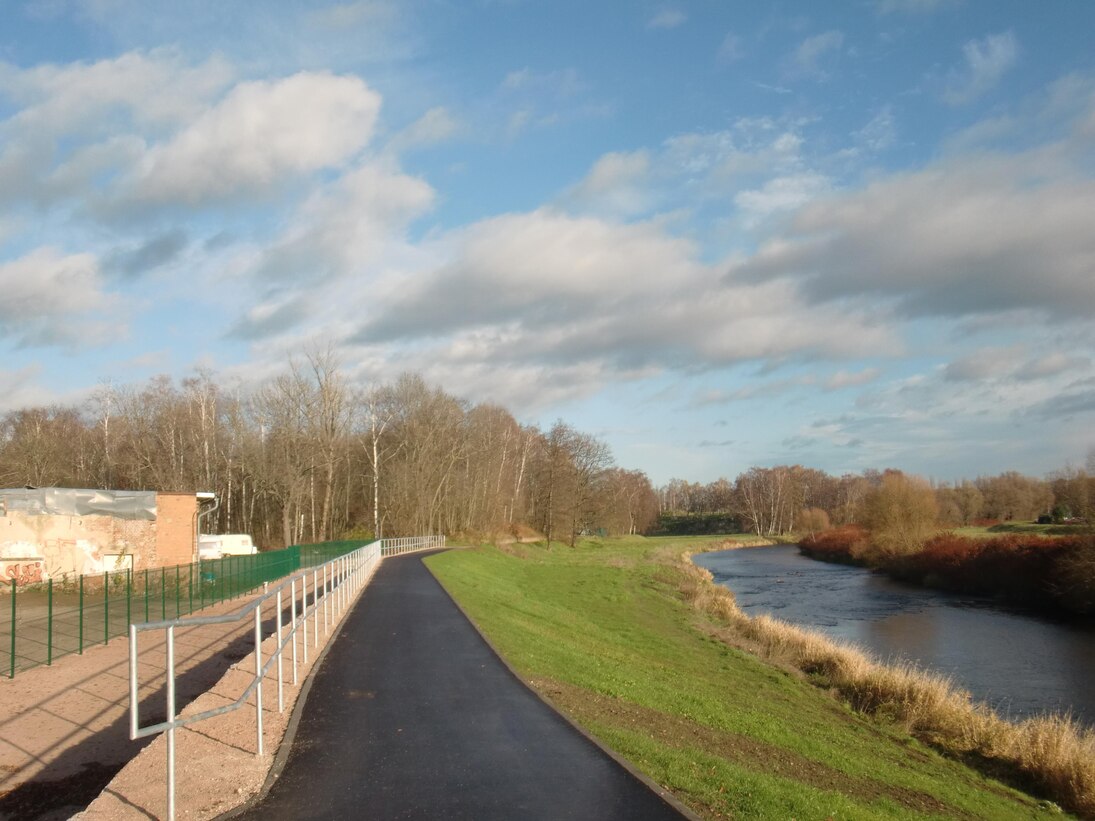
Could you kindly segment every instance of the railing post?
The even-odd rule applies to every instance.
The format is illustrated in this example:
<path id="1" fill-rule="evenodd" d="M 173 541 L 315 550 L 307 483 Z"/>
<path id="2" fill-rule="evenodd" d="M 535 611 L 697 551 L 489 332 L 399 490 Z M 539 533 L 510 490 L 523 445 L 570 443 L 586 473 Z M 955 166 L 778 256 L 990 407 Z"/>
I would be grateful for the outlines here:
<path id="1" fill-rule="evenodd" d="M 51 577 L 47 583 L 47 666 L 51 666 L 52 662 L 53 636 L 53 581 Z"/>
<path id="2" fill-rule="evenodd" d="M 292 579 L 290 583 L 291 589 L 291 601 L 290 610 L 292 630 L 292 646 L 293 678 L 293 685 L 296 686 L 298 682 L 297 677 L 297 633 L 296 604 L 296 580 Z"/>
<path id="3" fill-rule="evenodd" d="M 16 667 L 16 624 L 17 612 L 16 605 L 17 583 L 16 579 L 12 577 L 11 584 L 11 631 L 10 654 L 10 678 L 14 678 Z"/>
<path id="4" fill-rule="evenodd" d="M 329 634 L 329 609 L 330 591 L 328 577 L 328 564 L 325 562 L 322 568 L 323 576 L 323 588 L 324 592 L 323 607 L 324 635 Z"/>
<path id="5" fill-rule="evenodd" d="M 144 570 L 144 605 L 145 617 L 144 619 L 145 623 L 150 622 L 149 601 L 149 568 L 146 566 Z"/>
<path id="6" fill-rule="evenodd" d="M 314 566 L 312 574 L 313 578 L 313 647 L 318 648 L 318 624 L 319 614 L 318 591 L 318 573 Z"/>
<path id="7" fill-rule="evenodd" d="M 303 627 L 303 662 L 307 665 L 309 660 L 308 649 L 308 637 L 307 588 L 307 575 L 306 573 L 301 577 L 302 587 L 302 599 L 301 620 Z"/>
<path id="8" fill-rule="evenodd" d="M 136 740 L 138 731 L 138 699 L 137 630 L 136 625 L 131 623 L 129 627 L 129 657 L 128 661 L 129 669 L 130 724 L 130 740 Z"/>
<path id="9" fill-rule="evenodd" d="M 81 656 L 83 649 L 84 627 L 84 574 L 79 575 L 79 596 L 78 639 L 78 651 Z"/>
<path id="10" fill-rule="evenodd" d="M 132 569 L 127 567 L 126 574 L 127 597 L 126 600 L 126 619 L 127 631 L 128 629 L 128 625 L 132 623 L 132 605 L 131 601 L 132 585 Z"/>
<path id="11" fill-rule="evenodd" d="M 284 712 L 283 689 L 283 659 L 282 636 L 282 598 L 280 586 L 276 595 L 276 605 L 277 661 L 277 689 L 278 707 L 279 713 Z"/>
<path id="12" fill-rule="evenodd" d="M 167 815 L 168 821 L 174 821 L 175 815 L 175 707 L 174 634 L 174 626 L 168 626 L 167 631 L 167 719 L 170 724 L 167 731 Z"/>
<path id="13" fill-rule="evenodd" d="M 262 681 L 261 620 L 261 607 L 256 606 L 254 612 L 255 669 L 256 673 L 256 721 L 257 755 L 262 757 L 263 751 Z"/>
<path id="14" fill-rule="evenodd" d="M 103 577 L 104 585 L 104 645 L 108 643 L 109 639 L 109 582 L 108 573 L 104 571 Z"/>

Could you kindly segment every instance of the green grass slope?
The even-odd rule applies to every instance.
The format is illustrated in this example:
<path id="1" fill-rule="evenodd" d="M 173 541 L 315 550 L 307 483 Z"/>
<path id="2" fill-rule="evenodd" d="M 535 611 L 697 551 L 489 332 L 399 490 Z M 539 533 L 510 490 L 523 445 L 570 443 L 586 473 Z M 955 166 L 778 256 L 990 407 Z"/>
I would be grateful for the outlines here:
<path id="1" fill-rule="evenodd" d="M 712 541 L 706 538 L 623 539 L 581 543 L 577 549 L 559 546 L 484 547 L 435 555 L 426 563 L 519 674 L 584 727 L 705 818 L 840 819 L 917 818 L 1016 818 L 1061 817 L 1058 811 L 942 756 L 896 728 L 859 716 L 799 675 L 777 668 L 714 638 L 714 628 L 679 598 L 673 568 L 658 559 Z"/>

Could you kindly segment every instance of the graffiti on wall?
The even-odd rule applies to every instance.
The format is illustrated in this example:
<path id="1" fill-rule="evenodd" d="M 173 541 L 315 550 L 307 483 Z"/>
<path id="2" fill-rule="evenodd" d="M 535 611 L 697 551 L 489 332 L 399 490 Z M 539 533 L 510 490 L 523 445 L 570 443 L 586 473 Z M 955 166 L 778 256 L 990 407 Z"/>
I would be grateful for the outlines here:
<path id="1" fill-rule="evenodd" d="M 37 545 L 26 541 L 15 541 L 0 542 L 0 576 L 6 584 L 13 580 L 18 584 L 29 584 L 43 581 L 44 571 L 44 559 Z"/>
<path id="2" fill-rule="evenodd" d="M 47 540 L 41 545 L 25 541 L 0 542 L 0 576 L 8 582 L 14 579 L 17 584 L 29 584 L 70 577 L 132 568 L 132 557 L 128 552 L 125 545 L 115 545 L 112 554 L 104 554 L 97 543 L 87 539 L 56 538 Z"/>
<path id="3" fill-rule="evenodd" d="M 31 560 L 14 561 L 0 560 L 0 573 L 6 585 L 13 581 L 18 585 L 25 585 L 37 583 L 44 581 L 43 570 L 43 562 Z"/>

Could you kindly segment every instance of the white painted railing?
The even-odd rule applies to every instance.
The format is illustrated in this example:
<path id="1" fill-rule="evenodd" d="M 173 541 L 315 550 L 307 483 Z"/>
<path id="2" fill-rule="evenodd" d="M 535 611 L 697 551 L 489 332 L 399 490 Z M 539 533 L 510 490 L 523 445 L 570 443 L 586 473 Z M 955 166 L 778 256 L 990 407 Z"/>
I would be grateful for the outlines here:
<path id="1" fill-rule="evenodd" d="M 381 555 L 385 557 L 414 551 L 445 548 L 446 544 L 446 538 L 443 534 L 439 536 L 426 536 L 406 537 L 390 539 L 384 539 L 380 540 L 381 550 Z"/>
<path id="2" fill-rule="evenodd" d="M 135 739 L 167 732 L 167 819 L 175 821 L 175 729 L 242 708 L 254 693 L 256 724 L 256 755 L 263 755 L 262 684 L 264 676 L 276 665 L 278 711 L 284 712 L 283 677 L 283 654 L 291 648 L 293 685 L 298 681 L 298 642 L 302 648 L 303 663 L 308 664 L 309 648 L 319 649 L 320 619 L 325 636 L 347 610 L 381 558 L 415 551 L 445 548 L 445 536 L 423 536 L 375 541 L 343 556 L 292 575 L 235 612 L 217 616 L 201 616 L 129 625 L 130 739 Z M 176 629 L 241 621 L 251 615 L 253 619 L 255 672 L 252 681 L 238 698 L 230 704 L 183 717 L 176 714 L 174 649 Z M 166 637 L 166 720 L 155 724 L 140 727 L 137 674 L 139 663 L 138 633 L 152 630 L 165 630 Z M 272 600 L 275 610 L 277 644 L 269 658 L 264 661 L 262 651 L 262 606 Z M 286 592 L 288 596 L 289 625 L 283 624 Z"/>

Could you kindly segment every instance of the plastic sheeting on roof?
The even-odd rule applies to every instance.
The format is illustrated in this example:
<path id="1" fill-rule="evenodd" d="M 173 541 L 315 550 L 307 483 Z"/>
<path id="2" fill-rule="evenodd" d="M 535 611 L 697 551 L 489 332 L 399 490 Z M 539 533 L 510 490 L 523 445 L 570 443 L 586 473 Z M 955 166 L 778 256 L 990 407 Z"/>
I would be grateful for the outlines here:
<path id="1" fill-rule="evenodd" d="M 67 515 L 71 516 L 106 515 L 121 519 L 155 521 L 157 516 L 156 491 L 135 491 L 53 488 L 38 488 L 34 489 L 0 489 L 0 516 L 16 512 L 26 515 Z"/>

